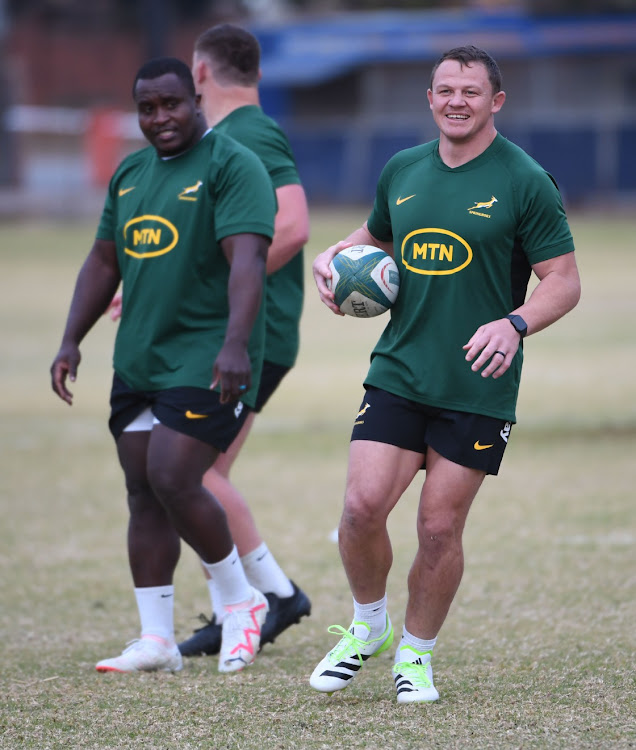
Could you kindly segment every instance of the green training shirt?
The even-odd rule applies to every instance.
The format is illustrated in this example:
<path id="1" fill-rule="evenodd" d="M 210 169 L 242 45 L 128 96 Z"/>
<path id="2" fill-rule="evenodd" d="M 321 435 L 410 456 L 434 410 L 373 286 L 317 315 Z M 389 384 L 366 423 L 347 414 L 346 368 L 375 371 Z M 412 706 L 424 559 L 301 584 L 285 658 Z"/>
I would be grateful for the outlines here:
<path id="1" fill-rule="evenodd" d="M 392 241 L 400 276 L 400 291 L 389 322 L 371 355 L 371 365 L 365 382 L 420 403 L 514 421 L 523 357 L 521 345 L 509 370 L 500 379 L 484 378 L 471 370 L 463 349 L 478 327 L 508 314 L 525 300 L 531 265 L 575 250 L 558 189 L 546 171 L 518 147 L 498 134 L 489 148 L 474 160 L 457 168 L 448 168 L 440 158 L 438 140 L 397 153 L 385 166 L 378 183 L 375 202 L 367 225 L 372 235 L 382 241 Z"/>
<path id="2" fill-rule="evenodd" d="M 219 243 L 225 237 L 241 233 L 256 233 L 272 239 L 277 201 L 264 165 L 252 152 L 224 135 L 209 132 L 191 150 L 170 159 L 161 159 L 151 146 L 125 157 L 112 178 L 96 237 L 115 242 L 123 285 L 122 315 L 115 343 L 114 370 L 134 390 L 158 390 L 181 386 L 210 387 L 213 365 L 224 341 L 229 315 L 228 292 L 229 265 Z M 242 400 L 252 407 L 260 378 L 264 343 L 264 314 L 262 307 L 248 344 L 253 376 L 252 386 Z"/>
<path id="3" fill-rule="evenodd" d="M 299 251 L 286 265 L 267 277 L 266 288 L 266 329 L 265 360 L 287 367 L 292 367 L 296 360 L 299 347 L 299 324 L 303 303 L 304 282 L 303 251 Z M 234 110 L 215 126 L 214 131 L 226 133 L 255 152 L 263 162 L 269 174 L 275 189 L 292 184 L 301 184 L 296 164 L 288 139 L 277 123 L 265 114 L 258 105 L 246 105 Z"/>

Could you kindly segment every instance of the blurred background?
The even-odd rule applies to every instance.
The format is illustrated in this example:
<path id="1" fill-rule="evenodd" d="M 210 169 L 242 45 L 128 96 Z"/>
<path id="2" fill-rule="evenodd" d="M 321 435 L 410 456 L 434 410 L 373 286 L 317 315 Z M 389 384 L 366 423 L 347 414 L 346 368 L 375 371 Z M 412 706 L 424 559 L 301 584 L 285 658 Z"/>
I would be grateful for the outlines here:
<path id="1" fill-rule="evenodd" d="M 193 41 L 206 27 L 225 20 L 245 25 L 259 37 L 263 51 L 262 105 L 288 132 L 309 199 L 315 205 L 369 203 L 381 168 L 394 151 L 431 139 L 436 133 L 426 99 L 431 66 L 444 50 L 469 42 L 485 48 L 500 62 L 508 99 L 497 119 L 499 131 L 531 153 L 557 179 L 569 208 L 631 208 L 636 202 L 636 0 L 477 0 L 457 2 L 395 0 L 389 4 L 370 0 L 45 0 L 0 0 L 0 216 L 97 216 L 110 175 L 123 154 L 142 146 L 129 90 L 137 68 L 149 57 L 172 54 L 190 62 Z"/>

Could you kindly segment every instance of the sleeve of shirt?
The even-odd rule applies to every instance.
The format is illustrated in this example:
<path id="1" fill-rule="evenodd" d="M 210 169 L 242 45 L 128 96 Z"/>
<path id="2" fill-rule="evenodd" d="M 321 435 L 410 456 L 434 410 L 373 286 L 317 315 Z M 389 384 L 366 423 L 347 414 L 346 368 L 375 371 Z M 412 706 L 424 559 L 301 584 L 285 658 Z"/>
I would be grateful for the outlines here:
<path id="1" fill-rule="evenodd" d="M 115 213 L 115 201 L 114 176 L 110 182 L 103 209 L 96 233 L 96 238 L 104 240 L 115 241 L 114 217 Z"/>
<path id="2" fill-rule="evenodd" d="M 392 226 L 389 206 L 388 195 L 389 189 L 395 170 L 395 156 L 384 167 L 379 177 L 376 189 L 376 194 L 373 207 L 368 219 L 367 224 L 369 231 L 374 237 L 383 242 L 391 242 L 393 238 Z"/>
<path id="3" fill-rule="evenodd" d="M 295 160 L 289 143 L 286 137 L 280 130 L 272 128 L 264 133 L 252 149 L 262 160 L 272 181 L 275 189 L 292 184 L 301 184 L 300 178 Z"/>
<path id="4" fill-rule="evenodd" d="M 247 148 L 239 147 L 228 159 L 218 174 L 214 185 L 215 199 L 215 224 L 217 241 L 234 234 L 247 233 L 261 234 L 271 239 L 274 233 L 274 220 L 277 208 L 276 198 L 272 182 L 261 160 Z"/>
<path id="5" fill-rule="evenodd" d="M 521 193 L 520 220 L 518 232 L 522 245 L 530 263 L 533 264 L 574 251 L 574 243 L 563 205 L 560 193 L 554 179 L 544 170 L 537 170 L 530 178 L 524 181 L 524 187 Z"/>

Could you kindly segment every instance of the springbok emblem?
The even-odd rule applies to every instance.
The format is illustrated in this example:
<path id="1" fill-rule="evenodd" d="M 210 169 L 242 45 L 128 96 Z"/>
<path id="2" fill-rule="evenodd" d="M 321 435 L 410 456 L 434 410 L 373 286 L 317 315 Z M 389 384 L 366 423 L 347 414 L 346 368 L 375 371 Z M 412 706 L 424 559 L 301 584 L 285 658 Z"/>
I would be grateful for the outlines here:
<path id="1" fill-rule="evenodd" d="M 203 184 L 200 179 L 197 183 L 189 187 L 185 187 L 179 195 L 179 199 L 195 201 L 196 197 L 191 196 L 192 193 L 196 193 Z"/>
<path id="2" fill-rule="evenodd" d="M 487 209 L 492 208 L 493 204 L 499 201 L 493 196 L 492 196 L 490 201 L 482 202 L 475 202 L 475 205 L 469 208 L 468 210 L 471 211 L 479 209 Z"/>

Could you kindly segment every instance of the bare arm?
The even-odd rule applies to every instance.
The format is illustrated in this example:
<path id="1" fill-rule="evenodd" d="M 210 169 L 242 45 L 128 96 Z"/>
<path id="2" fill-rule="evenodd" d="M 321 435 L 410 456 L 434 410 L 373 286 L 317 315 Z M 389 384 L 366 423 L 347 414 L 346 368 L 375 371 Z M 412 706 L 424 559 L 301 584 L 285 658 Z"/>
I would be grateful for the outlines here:
<path id="1" fill-rule="evenodd" d="M 257 317 L 262 297 L 269 238 L 250 233 L 229 236 L 221 240 L 221 246 L 230 266 L 230 273 L 228 282 L 229 318 L 224 343 L 214 364 L 212 388 L 221 385 L 221 403 L 237 400 L 251 386 L 251 369 L 248 351 L 248 344 L 252 329 Z"/>
<path id="2" fill-rule="evenodd" d="M 114 242 L 96 239 L 78 275 L 60 348 L 50 369 L 52 386 L 55 393 L 71 406 L 73 397 L 66 387 L 67 376 L 74 383 L 81 358 L 79 346 L 84 337 L 105 311 L 113 297 L 121 279 Z"/>
<path id="3" fill-rule="evenodd" d="M 302 186 L 298 184 L 289 184 L 276 189 L 278 208 L 275 219 L 275 226 L 274 237 L 269 249 L 267 259 L 267 274 L 273 273 L 281 268 L 293 258 L 303 247 L 307 243 L 309 236 L 309 212 L 305 192 Z"/>
<path id="4" fill-rule="evenodd" d="M 327 282 L 332 276 L 329 265 L 337 253 L 345 248 L 360 244 L 365 245 L 371 245 L 382 249 L 393 257 L 393 244 L 379 241 L 369 232 L 366 221 L 362 226 L 354 231 L 345 239 L 328 248 L 316 257 L 313 263 L 313 275 L 321 301 L 335 313 L 339 315 L 343 315 L 334 301 L 333 292 L 328 289 Z"/>
<path id="5" fill-rule="evenodd" d="M 575 307 L 580 298 L 581 288 L 579 275 L 574 253 L 572 252 L 535 264 L 532 268 L 540 281 L 526 302 L 511 312 L 522 316 L 528 325 L 527 336 L 544 329 L 562 317 Z M 467 362 L 473 361 L 472 368 L 476 372 L 488 362 L 481 374 L 484 378 L 492 375 L 494 379 L 502 376 L 510 366 L 519 346 L 520 336 L 505 317 L 481 326 L 464 347 Z M 505 353 L 504 358 L 495 352 Z"/>
<path id="6" fill-rule="evenodd" d="M 540 281 L 526 302 L 514 312 L 522 316 L 528 324 L 528 335 L 539 332 L 558 320 L 574 308 L 579 301 L 581 293 L 581 284 L 574 252 L 572 252 L 534 265 L 533 270 Z"/>

